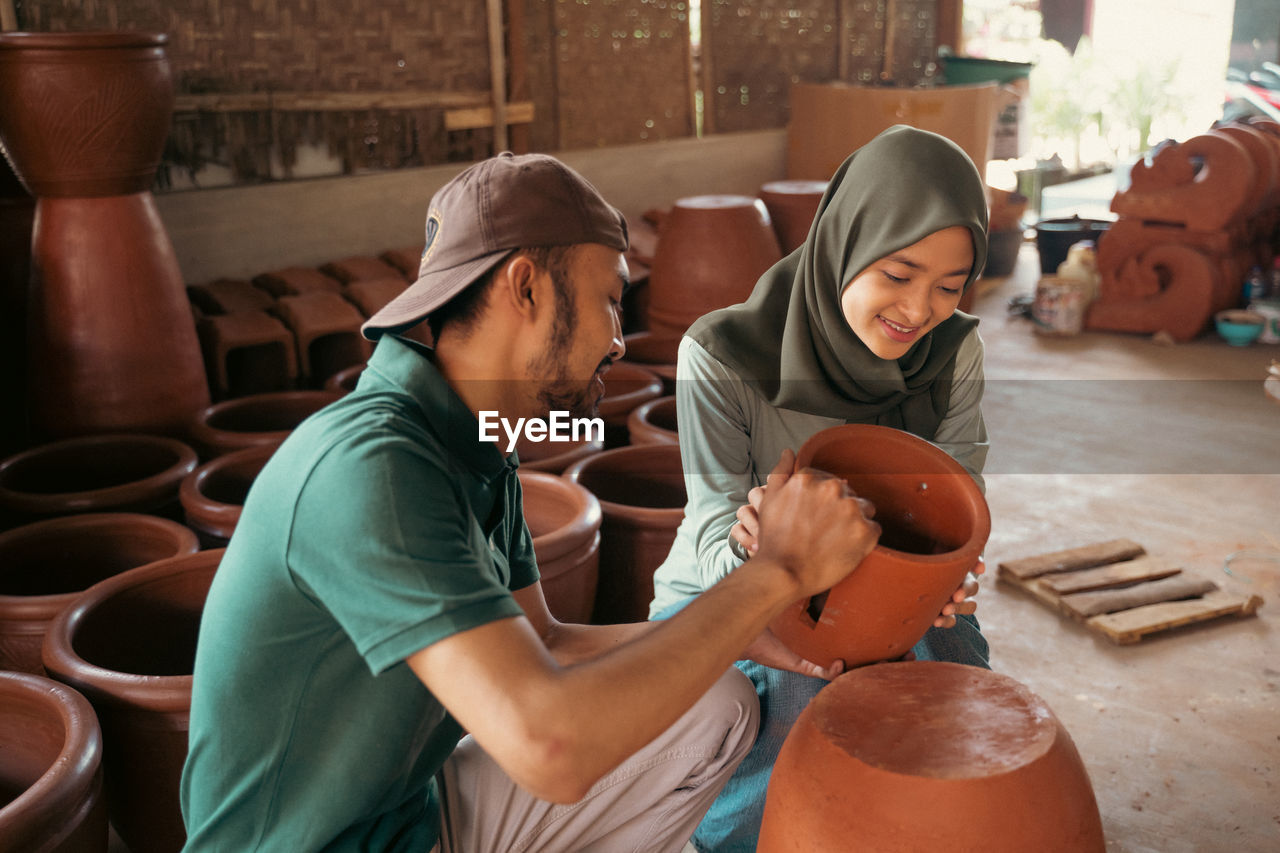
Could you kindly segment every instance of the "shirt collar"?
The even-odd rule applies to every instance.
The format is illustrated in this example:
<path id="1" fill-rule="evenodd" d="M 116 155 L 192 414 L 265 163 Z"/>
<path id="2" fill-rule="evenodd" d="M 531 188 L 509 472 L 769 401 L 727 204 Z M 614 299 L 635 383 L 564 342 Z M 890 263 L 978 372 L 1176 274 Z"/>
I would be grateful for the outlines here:
<path id="1" fill-rule="evenodd" d="M 515 454 L 508 458 L 498 449 L 498 443 L 479 440 L 479 425 L 474 415 L 447 382 L 432 360 L 430 348 L 401 337 L 388 334 L 380 338 L 355 393 L 378 390 L 395 390 L 406 394 L 416 402 L 431 429 L 450 453 L 458 458 L 485 480 L 491 481 L 518 467 Z"/>

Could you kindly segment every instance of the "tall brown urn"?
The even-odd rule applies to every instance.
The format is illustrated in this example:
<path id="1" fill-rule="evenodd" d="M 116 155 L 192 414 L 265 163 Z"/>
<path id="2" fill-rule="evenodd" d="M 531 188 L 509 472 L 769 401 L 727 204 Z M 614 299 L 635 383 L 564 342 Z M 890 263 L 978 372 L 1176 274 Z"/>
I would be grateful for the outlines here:
<path id="1" fill-rule="evenodd" d="M 161 156 L 174 100 L 164 34 L 112 32 L 0 33 L 0 146 L 22 182 L 37 199 L 31 251 L 31 279 L 27 309 L 30 421 L 34 436 L 49 438 L 113 431 L 180 432 L 190 415 L 210 402 L 197 336 L 176 257 L 149 190 Z"/>

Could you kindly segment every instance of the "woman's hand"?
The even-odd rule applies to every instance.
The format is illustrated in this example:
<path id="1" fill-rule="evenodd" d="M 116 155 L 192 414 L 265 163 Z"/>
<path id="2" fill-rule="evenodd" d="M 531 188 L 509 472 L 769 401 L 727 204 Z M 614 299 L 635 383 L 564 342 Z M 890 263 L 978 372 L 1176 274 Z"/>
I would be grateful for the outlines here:
<path id="1" fill-rule="evenodd" d="M 824 667 L 804 659 L 782 643 L 770 629 L 766 628 L 743 652 L 742 659 L 749 660 L 777 669 L 789 671 L 808 676 L 831 680 L 844 672 L 844 662 L 838 659 Z"/>
<path id="2" fill-rule="evenodd" d="M 956 623 L 956 616 L 961 614 L 970 615 L 976 612 L 977 602 L 973 600 L 979 589 L 978 575 L 982 575 L 985 571 L 985 563 L 980 557 L 975 566 L 967 575 L 962 585 L 953 594 L 952 599 L 943 607 L 941 612 L 933 623 L 933 627 L 946 628 L 954 627 Z"/>
<path id="3" fill-rule="evenodd" d="M 759 509 L 766 493 L 767 485 L 761 485 L 750 490 L 748 494 L 748 504 L 740 507 L 736 513 L 737 521 L 730 530 L 730 536 L 738 542 L 749 556 L 754 554 L 758 549 L 759 523 Z"/>

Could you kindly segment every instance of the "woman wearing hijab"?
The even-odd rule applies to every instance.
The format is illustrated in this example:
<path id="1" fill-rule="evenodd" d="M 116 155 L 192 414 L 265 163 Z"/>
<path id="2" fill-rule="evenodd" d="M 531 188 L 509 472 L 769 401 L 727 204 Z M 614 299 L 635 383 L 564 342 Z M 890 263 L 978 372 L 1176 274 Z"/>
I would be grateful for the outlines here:
<path id="1" fill-rule="evenodd" d="M 691 326 L 679 348 L 677 401 L 688 504 L 672 550 L 656 574 L 652 618 L 666 618 L 749 557 L 755 543 L 756 513 L 765 479 L 778 460 L 823 428 L 848 423 L 878 424 L 904 430 L 941 446 L 981 484 L 988 440 L 981 412 L 983 350 L 976 319 L 956 310 L 962 294 L 979 275 L 987 254 L 987 212 L 982 182 L 968 155 L 944 136 L 896 125 L 850 155 L 833 176 L 805 244 L 764 274 L 745 303 L 710 313 Z M 771 767 L 794 720 L 812 697 L 844 668 L 841 662 L 805 661 L 766 632 L 738 665 L 756 684 L 763 710 L 759 739 L 693 836 L 702 851 L 754 851 Z M 987 645 L 972 614 L 977 581 L 971 577 L 914 650 L 915 657 L 988 667 Z"/>

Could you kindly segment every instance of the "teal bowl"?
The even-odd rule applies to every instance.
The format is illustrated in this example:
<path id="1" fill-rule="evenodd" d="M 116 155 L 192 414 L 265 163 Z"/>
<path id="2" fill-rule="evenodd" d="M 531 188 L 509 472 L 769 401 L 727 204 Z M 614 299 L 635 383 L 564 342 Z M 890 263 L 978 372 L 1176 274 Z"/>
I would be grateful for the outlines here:
<path id="1" fill-rule="evenodd" d="M 1218 333 L 1231 346 L 1245 346 L 1251 344 L 1261 335 L 1266 321 L 1264 316 L 1256 312 L 1240 309 L 1222 311 L 1215 315 L 1215 326 Z"/>

